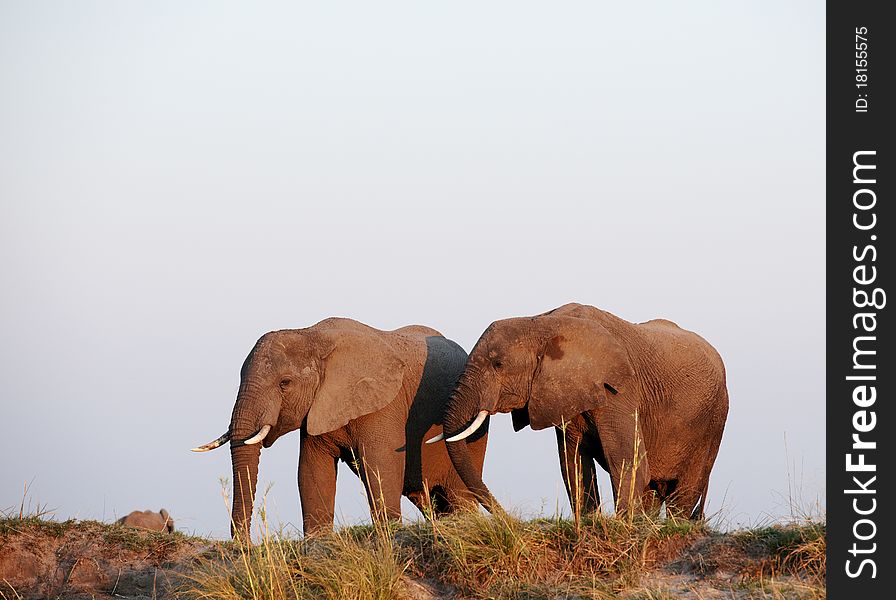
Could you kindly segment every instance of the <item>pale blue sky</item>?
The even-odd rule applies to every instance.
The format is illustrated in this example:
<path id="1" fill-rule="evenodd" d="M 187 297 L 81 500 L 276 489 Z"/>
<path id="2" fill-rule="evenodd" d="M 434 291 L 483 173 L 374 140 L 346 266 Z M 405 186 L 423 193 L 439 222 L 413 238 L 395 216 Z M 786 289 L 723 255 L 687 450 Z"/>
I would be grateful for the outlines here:
<path id="1" fill-rule="evenodd" d="M 727 525 L 787 517 L 790 496 L 805 510 L 824 500 L 824 4 L 820 2 L 462 3 L 306 3 L 157 2 L 0 2 L 0 415 L 0 509 L 19 504 L 24 482 L 32 482 L 30 501 L 55 507 L 58 517 L 112 518 L 135 509 L 167 507 L 183 529 L 225 537 L 229 526 L 217 479 L 230 474 L 229 452 L 194 455 L 187 450 L 226 430 L 242 361 L 259 335 L 271 329 L 306 326 L 330 315 L 349 316 L 384 329 L 417 322 L 437 328 L 469 350 L 491 320 L 540 312 L 570 301 L 593 304 L 634 322 L 662 316 L 700 333 L 717 347 L 728 366 L 731 412 L 710 488 L 709 508 Z M 552 431 L 514 433 L 506 415 L 494 422 L 484 477 L 500 501 L 528 513 L 566 509 Z M 261 482 L 274 482 L 268 504 L 280 522 L 301 523 L 296 487 L 297 433 L 262 453 Z M 337 510 L 349 524 L 369 518 L 359 482 L 341 469 Z"/>

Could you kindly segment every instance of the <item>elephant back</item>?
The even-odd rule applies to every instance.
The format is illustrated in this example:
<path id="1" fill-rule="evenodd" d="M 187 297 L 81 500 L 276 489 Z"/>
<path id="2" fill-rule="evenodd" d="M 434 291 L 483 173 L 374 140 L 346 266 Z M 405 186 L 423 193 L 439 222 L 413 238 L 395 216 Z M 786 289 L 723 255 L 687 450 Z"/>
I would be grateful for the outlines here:
<path id="1" fill-rule="evenodd" d="M 468 355 L 457 343 L 442 336 L 427 336 L 426 341 L 426 359 L 417 393 L 414 401 L 422 400 L 428 404 L 435 403 L 442 407 L 446 405 L 449 397 L 453 391 L 466 365 Z"/>
<path id="2" fill-rule="evenodd" d="M 408 325 L 392 331 L 392 333 L 408 336 L 423 337 L 428 337 L 432 336 L 439 337 L 443 337 L 440 332 L 430 327 L 422 325 Z"/>
<path id="3" fill-rule="evenodd" d="M 725 375 L 724 364 L 717 350 L 705 339 L 695 332 L 682 328 L 674 322 L 664 319 L 655 319 L 636 325 L 639 331 L 669 371 L 666 375 L 677 376 L 684 372 L 696 370 L 695 375 L 710 380 L 719 381 L 724 385 Z"/>
<path id="4" fill-rule="evenodd" d="M 442 336 L 426 336 L 426 358 L 418 387 L 411 404 L 406 425 L 406 445 L 407 449 L 404 490 L 405 494 L 422 490 L 422 480 L 421 449 L 426 435 L 434 435 L 432 427 L 443 422 L 445 409 L 467 362 L 467 354 L 457 343 Z M 483 437 L 488 431 L 488 421 L 470 438 L 471 442 Z M 447 455 L 444 455 L 445 468 L 450 468 Z M 439 470 L 436 465 L 430 463 L 429 468 Z"/>

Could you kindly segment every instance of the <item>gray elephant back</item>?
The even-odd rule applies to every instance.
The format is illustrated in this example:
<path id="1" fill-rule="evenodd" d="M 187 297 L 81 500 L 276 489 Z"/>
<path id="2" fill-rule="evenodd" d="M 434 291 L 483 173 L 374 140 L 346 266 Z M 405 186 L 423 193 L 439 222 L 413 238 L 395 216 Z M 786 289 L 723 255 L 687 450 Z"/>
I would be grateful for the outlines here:
<path id="1" fill-rule="evenodd" d="M 465 367 L 468 355 L 457 343 L 442 336 L 428 336 L 426 340 L 427 356 L 417 396 L 423 395 L 429 398 L 438 398 L 444 406 Z"/>
<path id="2" fill-rule="evenodd" d="M 445 407 L 466 365 L 468 355 L 456 342 L 441 336 L 426 336 L 427 355 L 419 385 L 409 411 L 406 429 L 406 446 L 405 493 L 422 489 L 420 449 L 424 437 L 431 427 L 442 422 Z M 487 421 L 475 435 L 470 437 L 471 442 L 484 436 L 488 431 Z"/>

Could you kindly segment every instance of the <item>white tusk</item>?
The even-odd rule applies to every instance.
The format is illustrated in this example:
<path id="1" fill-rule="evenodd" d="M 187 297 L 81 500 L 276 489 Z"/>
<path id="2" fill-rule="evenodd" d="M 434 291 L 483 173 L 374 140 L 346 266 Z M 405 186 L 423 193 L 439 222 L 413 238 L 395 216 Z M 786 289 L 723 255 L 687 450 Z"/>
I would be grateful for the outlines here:
<path id="1" fill-rule="evenodd" d="M 445 436 L 444 437 L 444 432 L 441 433 L 431 438 L 424 443 L 428 444 L 432 444 L 439 441 L 443 440 Z"/>
<path id="2" fill-rule="evenodd" d="M 489 414 L 489 410 L 481 410 L 471 425 L 461 433 L 446 439 L 446 442 L 454 442 L 462 440 L 473 434 L 481 425 Z"/>
<path id="3" fill-rule="evenodd" d="M 219 447 L 230 440 L 231 435 L 230 431 L 226 432 L 226 433 L 215 440 L 206 444 L 191 449 L 192 452 L 206 452 Z"/>
<path id="4" fill-rule="evenodd" d="M 264 425 L 261 429 L 257 434 L 248 439 L 243 442 L 244 445 L 251 445 L 256 444 L 262 441 L 270 431 L 271 427 L 270 425 Z"/>

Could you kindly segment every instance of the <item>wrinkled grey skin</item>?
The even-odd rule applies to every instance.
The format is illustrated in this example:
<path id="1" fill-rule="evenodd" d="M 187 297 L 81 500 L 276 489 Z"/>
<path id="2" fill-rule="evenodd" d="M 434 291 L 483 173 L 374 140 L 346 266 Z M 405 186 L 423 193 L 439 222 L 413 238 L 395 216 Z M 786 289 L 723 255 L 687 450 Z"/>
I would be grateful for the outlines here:
<path id="1" fill-rule="evenodd" d="M 373 518 L 401 519 L 400 499 L 403 494 L 423 511 L 429 495 L 436 514 L 452 512 L 461 502 L 476 503 L 452 465 L 443 444 L 423 445 L 424 438 L 440 433 L 445 404 L 467 360 L 462 348 L 433 329 L 416 325 L 384 332 L 350 319 L 330 318 L 308 328 L 269 332 L 260 338 L 242 366 L 240 386 L 229 427 L 233 476 L 232 536 L 245 536 L 249 534 L 261 449 L 270 447 L 280 436 L 301 428 L 298 483 L 305 534 L 331 529 L 334 521 L 337 461 L 345 461 L 364 483 Z M 471 469 L 481 472 L 487 440 L 486 433 L 472 443 Z M 272 427 L 260 444 L 243 444 L 267 426 Z"/>
<path id="2" fill-rule="evenodd" d="M 724 365 L 716 350 L 701 337 L 663 319 L 634 324 L 588 305 L 569 304 L 538 316 L 496 321 L 484 332 L 472 352 L 457 388 L 449 402 L 444 423 L 446 438 L 464 430 L 479 411 L 512 413 L 515 431 L 530 425 L 533 429 L 556 428 L 561 471 L 573 510 L 585 512 L 599 510 L 595 462 L 610 473 L 617 511 L 625 511 L 639 503 L 656 512 L 664 501 L 669 514 L 702 518 L 711 468 L 717 455 L 727 415 L 728 403 Z M 487 509 L 500 507 L 469 462 L 464 440 L 447 443 L 449 454 L 465 483 Z M 632 469 L 638 447 L 637 469 Z"/>
<path id="3" fill-rule="evenodd" d="M 117 520 L 118 524 L 136 528 L 140 528 L 162 532 L 173 533 L 175 529 L 174 522 L 166 509 L 162 508 L 159 512 L 154 512 L 150 510 L 140 511 L 134 511 L 124 517 Z"/>

